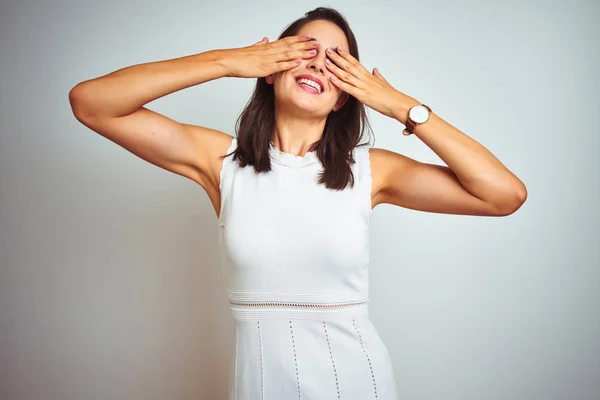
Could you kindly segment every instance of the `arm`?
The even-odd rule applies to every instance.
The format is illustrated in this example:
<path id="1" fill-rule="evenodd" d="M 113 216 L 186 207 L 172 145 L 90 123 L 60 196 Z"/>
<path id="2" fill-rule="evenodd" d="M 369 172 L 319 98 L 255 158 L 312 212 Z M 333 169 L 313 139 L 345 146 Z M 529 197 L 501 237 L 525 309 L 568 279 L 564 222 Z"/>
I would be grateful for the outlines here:
<path id="1" fill-rule="evenodd" d="M 234 49 L 215 50 L 179 58 L 130 66 L 101 77 L 79 83 L 69 92 L 69 99 L 75 117 L 86 126 L 141 158 L 158 166 L 196 181 L 210 194 L 218 195 L 221 160 L 232 140 L 231 136 L 216 130 L 178 122 L 143 107 L 146 103 L 176 91 L 222 77 L 236 77 L 249 78 L 264 77 L 274 73 L 290 69 L 298 65 L 300 59 L 312 57 L 311 50 L 320 45 L 308 36 L 292 36 L 270 43 L 267 37 L 253 45 Z"/>
<path id="2" fill-rule="evenodd" d="M 375 182 L 377 202 L 393 204 L 417 210 L 453 214 L 496 216 L 508 215 L 516 211 L 527 198 L 526 186 L 490 152 L 483 146 L 432 112 L 429 121 L 416 127 L 414 133 L 444 161 L 448 166 L 423 163 L 393 152 L 381 149 L 372 149 L 373 161 L 379 173 Z M 421 102 L 406 96 L 398 95 L 393 117 L 405 125 L 409 108 Z"/>
<path id="3" fill-rule="evenodd" d="M 214 181 L 214 159 L 218 157 L 220 149 L 227 146 L 229 135 L 212 129 L 180 123 L 143 107 L 147 103 L 176 91 L 228 75 L 228 70 L 222 62 L 222 52 L 216 50 L 175 59 L 141 64 L 127 67 L 97 78 L 79 83 L 69 92 L 69 100 L 75 117 L 84 125 L 141 158 L 155 165 L 193 180 L 205 186 L 208 180 Z"/>
<path id="4" fill-rule="evenodd" d="M 448 166 L 422 163 L 391 151 L 380 149 L 371 149 L 373 182 L 373 206 L 379 203 L 388 203 L 417 210 L 442 213 L 496 216 L 508 215 L 516 211 L 527 198 L 526 186 L 490 152 L 480 144 L 432 112 L 429 121 L 416 127 L 414 133 L 440 157 Z M 331 62 L 326 65 L 332 73 L 330 78 L 334 84 L 366 105 L 385 115 L 394 118 L 406 126 L 409 108 L 421 102 L 398 91 L 375 68 L 371 74 L 352 56 L 338 46 L 337 51 L 327 51 Z"/>

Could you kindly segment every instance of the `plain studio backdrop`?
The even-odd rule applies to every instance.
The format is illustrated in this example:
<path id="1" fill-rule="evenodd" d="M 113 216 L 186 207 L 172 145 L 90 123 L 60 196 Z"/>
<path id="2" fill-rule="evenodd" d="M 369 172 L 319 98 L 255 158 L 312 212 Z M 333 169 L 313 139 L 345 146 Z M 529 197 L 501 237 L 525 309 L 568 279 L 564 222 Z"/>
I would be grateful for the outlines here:
<path id="1" fill-rule="evenodd" d="M 599 5 L 595 2 L 476 1 L 431 2 L 375 1 L 286 2 L 206 1 L 13 1 L 0 3 L 0 399 L 5 400 L 155 400 L 226 399 L 227 368 L 232 349 L 233 322 L 218 258 L 216 215 L 203 189 L 191 181 L 149 164 L 80 124 L 72 114 L 67 96 L 74 84 L 130 65 L 179 57 L 213 49 L 248 46 L 267 36 L 273 42 L 286 25 L 317 6 L 332 6 L 344 14 L 357 35 L 362 63 L 370 70 L 376 66 L 394 87 L 432 107 L 437 114 L 488 148 L 528 186 L 528 200 L 515 214 L 500 218 L 423 213 L 386 204 L 376 207 L 371 220 L 371 317 L 392 357 L 401 400 L 590 400 L 600 398 L 599 135 Z M 236 120 L 254 88 L 255 79 L 223 78 L 160 98 L 147 106 L 179 121 L 219 129 L 233 135 Z M 418 137 L 403 137 L 401 124 L 370 109 L 376 145 L 423 161 L 442 162 Z"/>

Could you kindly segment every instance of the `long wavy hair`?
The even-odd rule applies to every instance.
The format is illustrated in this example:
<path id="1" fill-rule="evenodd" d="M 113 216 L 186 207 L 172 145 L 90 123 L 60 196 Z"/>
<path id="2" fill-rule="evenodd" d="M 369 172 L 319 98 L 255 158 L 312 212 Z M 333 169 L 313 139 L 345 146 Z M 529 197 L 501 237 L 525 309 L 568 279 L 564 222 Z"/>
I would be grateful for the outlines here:
<path id="1" fill-rule="evenodd" d="M 324 168 L 319 175 L 318 183 L 330 189 L 343 190 L 349 185 L 354 187 L 354 177 L 350 166 L 355 162 L 352 151 L 355 147 L 368 145 L 369 143 L 360 143 L 366 130 L 372 132 L 364 105 L 348 93 L 348 100 L 340 109 L 328 115 L 321 139 L 311 144 L 309 151 L 315 151 Z M 233 155 L 233 161 L 237 160 L 241 168 L 251 164 L 257 173 L 271 171 L 271 163 L 269 149 L 272 135 L 275 130 L 275 98 L 273 85 L 268 84 L 264 78 L 258 78 L 253 94 L 236 122 L 238 145 L 234 151 L 226 156 Z M 336 24 L 345 34 L 351 55 L 359 60 L 357 41 L 344 16 L 332 8 L 320 7 L 306 13 L 303 17 L 290 24 L 280 35 L 279 39 L 295 35 L 306 23 L 317 20 L 325 20 Z"/>

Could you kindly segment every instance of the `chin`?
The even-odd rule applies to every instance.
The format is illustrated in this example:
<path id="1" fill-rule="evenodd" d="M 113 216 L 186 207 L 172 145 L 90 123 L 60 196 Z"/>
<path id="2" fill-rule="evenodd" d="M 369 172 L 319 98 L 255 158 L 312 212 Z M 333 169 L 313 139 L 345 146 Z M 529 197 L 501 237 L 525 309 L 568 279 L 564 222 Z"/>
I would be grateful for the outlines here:
<path id="1" fill-rule="evenodd" d="M 307 114 L 313 116 L 317 116 L 326 117 L 329 113 L 333 107 L 333 104 L 329 105 L 328 102 L 323 101 L 322 102 L 323 98 L 318 99 L 311 96 L 312 95 L 305 96 L 302 94 L 296 94 L 296 96 L 286 96 L 284 101 L 286 109 L 294 109 L 301 110 Z"/>
<path id="2" fill-rule="evenodd" d="M 317 117 L 326 117 L 328 114 L 328 109 L 325 109 L 322 104 L 316 104 L 309 102 L 304 101 L 300 101 L 297 99 L 293 101 L 289 104 L 288 102 L 288 107 L 296 109 L 300 112 L 305 112 L 308 116 Z"/>

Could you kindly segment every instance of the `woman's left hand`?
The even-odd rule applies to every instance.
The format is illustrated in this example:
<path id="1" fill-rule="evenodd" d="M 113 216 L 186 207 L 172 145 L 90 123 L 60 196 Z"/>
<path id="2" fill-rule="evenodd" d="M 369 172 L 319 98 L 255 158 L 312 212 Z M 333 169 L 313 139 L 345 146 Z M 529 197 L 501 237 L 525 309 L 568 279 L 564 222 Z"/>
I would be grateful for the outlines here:
<path id="1" fill-rule="evenodd" d="M 416 100 L 396 90 L 379 72 L 375 67 L 372 74 L 355 58 L 352 55 L 338 47 L 336 50 L 332 49 L 327 49 L 326 65 L 329 71 L 333 74 L 330 78 L 332 83 L 343 91 L 351 95 L 364 104 L 386 116 L 393 118 L 397 118 L 403 111 L 403 109 L 418 103 Z"/>

